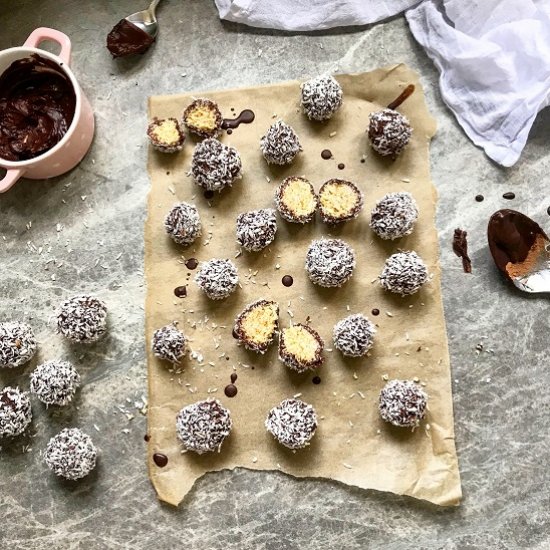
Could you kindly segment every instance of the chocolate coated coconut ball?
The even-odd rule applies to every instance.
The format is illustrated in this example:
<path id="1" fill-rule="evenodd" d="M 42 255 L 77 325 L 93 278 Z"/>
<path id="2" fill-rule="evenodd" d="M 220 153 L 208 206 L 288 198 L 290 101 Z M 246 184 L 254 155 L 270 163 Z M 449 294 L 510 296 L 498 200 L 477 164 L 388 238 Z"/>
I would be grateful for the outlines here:
<path id="1" fill-rule="evenodd" d="M 312 406 L 298 399 L 291 398 L 283 400 L 279 405 L 271 409 L 266 419 L 265 424 L 266 428 L 277 440 L 280 443 L 286 447 L 293 450 L 303 448 L 307 446 L 314 435 L 317 427 L 317 418 L 315 410 Z"/>
<path id="2" fill-rule="evenodd" d="M 402 296 L 414 294 L 425 284 L 428 279 L 428 273 L 426 265 L 420 257 L 414 252 L 405 251 L 394 254 L 387 259 L 382 272 L 379 278 L 381 286 L 386 290 L 395 293 L 401 294 Z"/>
<path id="3" fill-rule="evenodd" d="M 318 205 L 318 199 L 312 184 L 306 178 L 292 176 L 285 178 L 276 190 L 275 197 L 275 204 L 282 218 L 293 223 L 307 223 L 313 219 Z"/>
<path id="4" fill-rule="evenodd" d="M 267 132 L 260 140 L 260 148 L 265 159 L 270 164 L 283 165 L 290 164 L 302 149 L 298 136 L 292 128 L 281 120 L 278 120 L 270 126 Z"/>
<path id="5" fill-rule="evenodd" d="M 312 241 L 307 253 L 305 267 L 311 281 L 314 283 L 324 287 L 335 287 L 340 286 L 346 282 L 352 276 L 355 265 L 355 254 L 352 248 L 343 241 L 339 239 L 322 239 Z"/>
<path id="6" fill-rule="evenodd" d="M 376 327 L 368 318 L 361 314 L 353 314 L 341 320 L 334 326 L 333 333 L 334 346 L 346 356 L 355 357 L 364 356 L 373 346 Z"/>
<path id="7" fill-rule="evenodd" d="M 301 104 L 306 115 L 311 119 L 319 121 L 323 121 L 331 118 L 342 105 L 343 97 L 342 89 L 339 83 L 330 75 L 323 75 L 307 81 L 301 85 Z"/>
<path id="8" fill-rule="evenodd" d="M 323 353 L 324 347 L 324 342 L 320 335 L 313 328 L 308 325 L 298 323 L 284 329 L 280 332 L 278 352 L 280 361 L 285 365 L 291 369 L 301 373 L 320 367 L 324 361 Z"/>
<path id="9" fill-rule="evenodd" d="M 238 216 L 236 224 L 237 227 L 236 232 L 238 244 L 249 251 L 260 251 L 272 243 L 275 238 L 277 227 L 275 212 L 273 209 L 261 209 L 242 213 Z"/>
<path id="10" fill-rule="evenodd" d="M 14 437 L 22 434 L 32 421 L 32 411 L 29 397 L 27 392 L 24 392 L 15 387 L 8 386 L 0 391 L 0 439 L 4 437 Z"/>
<path id="11" fill-rule="evenodd" d="M 45 462 L 55 475 L 62 477 L 68 480 L 78 480 L 88 475 L 96 467 L 97 450 L 90 437 L 78 428 L 72 428 L 68 429 L 64 429 L 55 436 L 51 438 L 46 448 L 44 455 Z"/>
<path id="12" fill-rule="evenodd" d="M 242 164 L 240 156 L 236 149 L 225 145 L 216 139 L 209 138 L 196 145 L 193 155 L 191 165 L 191 173 L 196 184 L 208 191 L 220 191 L 226 187 L 231 185 L 236 179 L 241 177 Z"/>
<path id="13" fill-rule="evenodd" d="M 417 427 L 421 421 L 425 416 L 427 404 L 427 395 L 415 382 L 408 380 L 390 380 L 380 392 L 379 401 L 379 411 L 383 420 L 399 427 Z"/>
<path id="14" fill-rule="evenodd" d="M 206 452 L 220 451 L 223 442 L 230 434 L 232 427 L 231 413 L 217 399 L 208 399 L 183 407 L 178 414 L 176 420 L 177 435 L 186 450 L 202 454 Z"/>
<path id="15" fill-rule="evenodd" d="M 208 138 L 215 138 L 220 134 L 223 120 L 222 115 L 216 102 L 206 98 L 199 98 L 195 100 L 184 110 L 182 119 L 184 124 L 189 131 L 201 137 Z"/>
<path id="16" fill-rule="evenodd" d="M 21 366 L 30 360 L 36 352 L 37 344 L 32 328 L 28 324 L 20 322 L 4 322 L 0 324 L 0 368 L 13 368 Z"/>
<path id="17" fill-rule="evenodd" d="M 56 360 L 51 360 L 40 365 L 32 372 L 30 380 L 30 390 L 43 404 L 50 405 L 64 406 L 71 402 L 80 384 L 80 376 L 72 364 L 68 361 Z"/>
<path id="18" fill-rule="evenodd" d="M 409 142 L 412 134 L 412 129 L 407 118 L 395 110 L 389 109 L 384 110 L 372 113 L 368 116 L 370 120 L 369 124 L 368 135 L 372 148 L 378 153 L 383 156 L 390 156 L 394 158 L 398 156 Z"/>
<path id="19" fill-rule="evenodd" d="M 238 285 L 238 271 L 235 265 L 230 260 L 224 259 L 213 259 L 203 263 L 194 280 L 199 287 L 203 290 L 210 299 L 216 300 L 225 298 L 235 291 Z"/>
<path id="20" fill-rule="evenodd" d="M 164 225 L 167 233 L 177 244 L 184 245 L 192 244 L 201 234 L 201 221 L 199 213 L 196 207 L 188 203 L 183 202 L 174 206 L 168 214 L 165 219 Z"/>
<path id="21" fill-rule="evenodd" d="M 148 127 L 147 132 L 151 145 L 157 150 L 163 153 L 174 153 L 182 150 L 185 140 L 185 136 L 180 127 L 177 119 L 173 118 L 159 119 L 155 117 Z"/>
<path id="22" fill-rule="evenodd" d="M 78 295 L 67 300 L 62 303 L 57 313 L 57 327 L 58 333 L 75 342 L 80 343 L 91 343 L 97 341 L 106 333 L 107 327 L 107 306 L 99 299 L 89 295 Z"/>
<path id="23" fill-rule="evenodd" d="M 187 341 L 185 335 L 177 328 L 175 323 L 172 323 L 156 330 L 153 335 L 152 342 L 152 351 L 156 357 L 170 362 L 174 364 L 178 364 L 185 354 Z"/>
<path id="24" fill-rule="evenodd" d="M 407 192 L 400 192 L 387 194 L 377 202 L 371 213 L 371 217 L 370 226 L 374 233 L 383 239 L 392 240 L 411 234 L 418 217 L 418 206 L 415 200 L 411 194 Z"/>

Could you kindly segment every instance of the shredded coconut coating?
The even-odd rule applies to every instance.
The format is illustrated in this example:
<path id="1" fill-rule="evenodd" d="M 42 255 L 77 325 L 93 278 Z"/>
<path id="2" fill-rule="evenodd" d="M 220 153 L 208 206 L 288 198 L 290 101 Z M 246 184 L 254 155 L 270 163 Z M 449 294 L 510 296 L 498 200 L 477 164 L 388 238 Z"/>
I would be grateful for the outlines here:
<path id="1" fill-rule="evenodd" d="M 230 411 L 226 408 L 216 399 L 207 399 L 187 406 L 181 409 L 176 418 L 176 424 L 177 434 L 185 449 L 200 454 L 217 451 L 219 452 L 224 441 L 230 434 L 232 427 L 232 422 Z"/>
<path id="2" fill-rule="evenodd" d="M 284 165 L 290 164 L 302 149 L 298 136 L 292 128 L 281 120 L 278 120 L 271 125 L 267 132 L 260 140 L 260 148 L 265 159 L 270 164 Z"/>
<path id="3" fill-rule="evenodd" d="M 425 417 L 427 405 L 427 395 L 415 382 L 407 380 L 390 380 L 380 392 L 379 401 L 379 411 L 383 420 L 399 427 L 410 427 L 414 428 L 418 426 L 421 420 Z"/>
<path id="4" fill-rule="evenodd" d="M 23 392 L 16 387 L 7 386 L 0 391 L 0 438 L 9 437 L 14 437 L 22 434 L 32 421 L 32 413 L 30 400 L 27 392 Z"/>
<path id="5" fill-rule="evenodd" d="M 222 299 L 227 297 L 236 290 L 239 281 L 237 268 L 231 260 L 223 259 L 213 259 L 203 263 L 199 271 L 196 275 L 194 279 L 196 283 L 206 294 L 210 298 L 215 300 Z"/>
<path id="6" fill-rule="evenodd" d="M 403 296 L 414 294 L 425 284 L 428 279 L 428 273 L 426 265 L 420 257 L 413 251 L 407 251 L 394 254 L 387 259 L 382 272 L 379 278 L 381 286 L 386 290 Z"/>
<path id="7" fill-rule="evenodd" d="M 411 194 L 407 192 L 389 193 L 378 201 L 371 212 L 371 217 L 370 226 L 374 233 L 383 239 L 392 240 L 411 234 L 418 217 L 419 212 L 417 203 Z"/>
<path id="8" fill-rule="evenodd" d="M 187 340 L 184 334 L 177 328 L 175 322 L 155 330 L 152 340 L 152 351 L 157 358 L 168 361 L 177 365 L 184 356 L 186 352 Z"/>
<path id="9" fill-rule="evenodd" d="M 44 455 L 45 462 L 55 475 L 70 480 L 78 480 L 88 475 L 96 467 L 97 454 L 97 450 L 90 436 L 86 434 L 77 428 L 71 428 L 69 429 L 64 429 L 55 436 L 51 438 L 46 448 Z"/>
<path id="10" fill-rule="evenodd" d="M 354 251 L 350 246 L 340 239 L 332 239 L 320 238 L 322 239 L 312 241 L 307 253 L 305 267 L 311 281 L 314 283 L 324 287 L 337 287 L 342 285 L 349 280 L 353 273 L 356 263 Z"/>
<path id="11" fill-rule="evenodd" d="M 372 348 L 376 331 L 376 327 L 367 317 L 362 314 L 352 314 L 336 323 L 333 329 L 333 336 L 334 346 L 346 356 L 353 357 L 358 357 L 363 356 Z"/>
<path id="12" fill-rule="evenodd" d="M 241 177 L 242 164 L 240 156 L 236 149 L 225 145 L 216 139 L 210 138 L 198 143 L 193 153 L 191 164 L 191 173 L 196 184 L 206 190 L 213 191 L 220 191 L 226 187 L 231 185 L 236 179 Z"/>
<path id="13" fill-rule="evenodd" d="M 195 206 L 188 203 L 183 202 L 174 206 L 168 214 L 165 219 L 164 225 L 167 233 L 177 244 L 184 245 L 192 244 L 201 234 L 201 220 L 198 210 Z"/>
<path id="14" fill-rule="evenodd" d="M 315 433 L 317 426 L 317 416 L 313 406 L 297 399 L 292 398 L 283 400 L 280 404 L 270 410 L 265 422 L 266 429 L 276 438 L 279 443 L 290 449 L 300 449 L 308 446 Z"/>
<path id="15" fill-rule="evenodd" d="M 4 322 L 0 324 L 0 368 L 16 368 L 28 362 L 34 355 L 37 349 L 37 343 L 32 329 L 28 324 L 20 322 Z"/>
<path id="16" fill-rule="evenodd" d="M 305 113 L 309 119 L 320 121 L 328 120 L 335 114 L 342 104 L 343 100 L 343 93 L 340 84 L 330 75 L 322 75 L 307 81 L 301 85 L 301 104 Z"/>
<path id="17" fill-rule="evenodd" d="M 39 365 L 32 373 L 30 379 L 30 390 L 43 404 L 50 405 L 64 406 L 70 403 L 80 385 L 80 376 L 72 364 L 68 361 L 56 360 L 52 360 Z"/>
<path id="18" fill-rule="evenodd" d="M 391 156 L 394 158 L 399 155 L 409 142 L 412 134 L 412 129 L 408 119 L 397 111 L 390 109 L 383 110 L 369 114 L 370 119 L 368 133 L 372 148 L 378 153 L 383 156 Z"/>
<path id="19" fill-rule="evenodd" d="M 82 343 L 91 343 L 100 339 L 107 332 L 107 308 L 104 302 L 90 295 L 78 295 L 63 302 L 60 307 L 57 313 L 57 332 L 75 342 Z"/>
<path id="20" fill-rule="evenodd" d="M 249 251 L 260 251 L 273 242 L 277 229 L 276 215 L 274 209 L 261 209 L 243 213 L 238 216 L 236 223 L 237 227 L 236 232 L 238 244 Z"/>

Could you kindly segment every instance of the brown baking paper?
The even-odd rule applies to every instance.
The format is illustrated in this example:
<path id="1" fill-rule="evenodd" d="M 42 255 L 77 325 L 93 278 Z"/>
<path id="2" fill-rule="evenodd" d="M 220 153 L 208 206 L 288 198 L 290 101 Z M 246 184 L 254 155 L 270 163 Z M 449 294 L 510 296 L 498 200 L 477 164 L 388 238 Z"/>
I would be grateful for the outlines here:
<path id="1" fill-rule="evenodd" d="M 227 117 L 248 107 L 256 113 L 256 121 L 222 137 L 222 141 L 237 148 L 242 156 L 244 177 L 209 202 L 188 174 L 194 142 L 190 137 L 181 153 L 172 156 L 150 151 L 149 168 L 152 184 L 149 197 L 145 263 L 147 282 L 146 327 L 148 344 L 155 329 L 177 320 L 195 354 L 186 357 L 179 372 L 172 372 L 149 351 L 148 465 L 152 481 L 160 499 L 177 506 L 203 473 L 239 467 L 261 470 L 278 470 L 297 477 L 328 478 L 359 487 L 408 495 L 442 505 L 458 505 L 461 492 L 454 438 L 450 368 L 440 286 L 437 233 L 434 223 L 436 194 L 429 175 L 429 143 L 437 127 L 426 107 L 418 76 L 403 64 L 362 74 L 337 76 L 344 90 L 344 104 L 333 119 L 323 124 L 311 122 L 299 111 L 299 82 L 290 82 L 248 89 L 207 92 Z M 240 252 L 235 240 L 235 219 L 242 211 L 273 206 L 274 189 L 284 176 L 305 175 L 318 190 L 323 181 L 336 176 L 354 181 L 365 194 L 365 207 L 358 219 L 331 229 L 319 221 L 302 226 L 279 219 L 275 243 L 260 253 Z M 232 335 L 234 317 L 249 303 L 262 297 L 279 301 L 281 327 L 309 318 L 326 342 L 325 364 L 315 373 L 294 374 L 278 361 L 276 343 L 262 356 L 238 346 Z M 231 411 L 234 428 L 220 452 L 200 456 L 191 452 L 182 454 L 175 430 L 175 416 L 183 406 L 208 397 L 217 397 Z M 369 113 L 388 104 L 412 81 L 417 91 L 398 109 L 410 119 L 415 132 L 407 150 L 395 161 L 378 157 L 369 147 L 365 131 Z M 357 266 L 353 278 L 341 288 L 325 289 L 311 284 L 304 269 L 306 251 L 311 239 L 330 234 L 351 243 L 357 253 Z M 427 420 L 415 432 L 386 425 L 378 416 L 377 397 L 387 378 L 419 378 L 430 397 Z M 294 453 L 278 445 L 263 426 L 269 408 L 296 394 L 315 407 L 321 421 L 310 446 Z M 412 192 L 421 210 L 414 234 L 395 242 L 380 241 L 369 229 L 369 211 L 383 194 L 403 190 Z M 417 251 L 426 262 L 434 278 L 416 296 L 403 298 L 383 292 L 376 280 L 388 255 L 400 249 Z M 230 258 L 239 268 L 241 287 L 225 301 L 210 301 L 195 285 L 182 259 L 194 257 L 199 260 Z M 379 326 L 370 357 L 346 359 L 332 347 L 332 327 L 340 318 L 361 311 Z M 261 155 L 258 141 L 277 116 L 292 126 L 299 136 L 304 150 L 290 167 L 269 167 Z M 164 231 L 163 220 L 170 208 L 180 200 L 197 204 L 202 218 L 203 236 L 188 249 L 174 245 Z M 149 98 L 149 117 L 178 117 L 196 93 Z M 236 398 L 227 398 L 223 391 L 233 371 L 238 374 Z M 159 468 L 151 459 L 157 451 L 169 457 L 167 467 Z M 187 284 L 187 298 L 175 298 L 174 287 Z M 280 283 L 284 274 L 292 275 L 294 283 L 289 289 Z M 333 152 L 333 160 L 323 160 L 320 152 L 327 147 Z M 316 373 L 322 380 L 318 386 L 311 382 Z M 372 307 L 381 310 L 378 318 L 371 315 Z"/>

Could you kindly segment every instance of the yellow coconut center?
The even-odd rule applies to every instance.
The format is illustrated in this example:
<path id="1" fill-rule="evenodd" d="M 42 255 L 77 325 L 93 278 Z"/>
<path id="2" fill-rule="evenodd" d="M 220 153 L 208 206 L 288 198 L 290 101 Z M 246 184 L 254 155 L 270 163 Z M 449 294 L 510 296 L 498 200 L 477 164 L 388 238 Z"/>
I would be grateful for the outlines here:
<path id="1" fill-rule="evenodd" d="M 324 186 L 319 197 L 320 201 L 321 207 L 326 214 L 337 218 L 342 216 L 349 215 L 358 202 L 358 195 L 354 188 L 344 183 L 339 183 L 335 182 Z"/>
<path id="2" fill-rule="evenodd" d="M 296 178 L 291 180 L 283 189 L 282 197 L 282 201 L 292 213 L 298 216 L 303 216 L 311 214 L 316 209 L 316 200 L 309 183 L 300 178 Z"/>
<path id="3" fill-rule="evenodd" d="M 163 143 L 169 144 L 174 143 L 178 143 L 180 139 L 180 134 L 176 122 L 172 120 L 167 119 L 160 122 L 152 131 L 153 136 L 158 142 Z"/>
<path id="4" fill-rule="evenodd" d="M 255 307 L 248 312 L 241 320 L 241 326 L 245 336 L 252 341 L 259 344 L 264 343 L 270 340 L 276 327 L 278 317 L 276 305 L 271 303 Z"/>
<path id="5" fill-rule="evenodd" d="M 217 125 L 216 111 L 207 105 L 197 105 L 188 112 L 186 119 L 186 123 L 190 126 L 206 131 L 215 129 Z"/>
<path id="6" fill-rule="evenodd" d="M 284 329 L 282 335 L 284 346 L 287 352 L 301 362 L 306 362 L 314 360 L 319 348 L 319 342 L 313 335 L 302 326 L 295 325 L 291 327 Z"/>

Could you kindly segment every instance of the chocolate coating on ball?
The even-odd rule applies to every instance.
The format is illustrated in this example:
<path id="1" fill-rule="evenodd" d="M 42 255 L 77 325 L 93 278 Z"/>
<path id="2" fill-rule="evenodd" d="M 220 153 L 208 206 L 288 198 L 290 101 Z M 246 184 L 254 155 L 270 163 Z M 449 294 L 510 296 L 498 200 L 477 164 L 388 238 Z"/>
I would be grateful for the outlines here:
<path id="1" fill-rule="evenodd" d="M 32 329 L 28 324 L 20 322 L 2 322 L 0 325 L 0 368 L 16 368 L 28 362 L 34 355 L 37 349 L 37 342 Z"/>
<path id="2" fill-rule="evenodd" d="M 175 323 L 171 323 L 156 330 L 153 335 L 151 348 L 156 358 L 168 361 L 174 364 L 178 364 L 185 354 L 187 345 L 187 340 L 184 334 L 177 327 Z"/>
<path id="3" fill-rule="evenodd" d="M 6 437 L 14 437 L 23 433 L 32 421 L 32 413 L 30 400 L 27 392 L 23 392 L 19 388 L 7 386 L 0 391 L 0 439 Z"/>
<path id="4" fill-rule="evenodd" d="M 178 244 L 183 245 L 191 245 L 201 234 L 201 220 L 198 210 L 195 206 L 185 202 L 183 202 L 174 206 L 167 215 L 164 224 L 167 234 Z"/>
<path id="5" fill-rule="evenodd" d="M 191 173 L 196 184 L 208 191 L 220 191 L 226 187 L 231 186 L 234 181 L 241 177 L 242 164 L 240 156 L 237 150 L 232 147 L 224 145 L 216 139 L 205 139 L 195 147 L 192 158 L 191 165 Z"/>
<path id="6" fill-rule="evenodd" d="M 39 365 L 32 373 L 30 379 L 30 390 L 43 404 L 48 405 L 65 406 L 71 402 L 80 384 L 80 376 L 74 367 L 70 362 L 61 360 L 52 360 Z"/>
<path id="7" fill-rule="evenodd" d="M 248 251 L 259 251 L 263 249 L 274 241 L 277 229 L 277 223 L 274 209 L 261 209 L 242 213 L 237 217 L 236 226 L 237 243 Z"/>
<path id="8" fill-rule="evenodd" d="M 57 332 L 69 339 L 78 343 L 92 343 L 100 339 L 107 332 L 107 308 L 104 302 L 95 297 L 88 295 L 77 295 L 63 302 L 60 307 L 57 313 Z"/>
<path id="9" fill-rule="evenodd" d="M 399 427 L 417 427 L 422 419 L 425 417 L 427 404 L 427 396 L 420 386 L 414 382 L 409 380 L 390 380 L 380 392 L 379 401 L 379 411 L 383 420 Z"/>
<path id="10" fill-rule="evenodd" d="M 335 287 L 343 285 L 352 276 L 356 263 L 354 251 L 350 246 L 340 239 L 332 239 L 320 238 L 322 239 L 312 241 L 307 253 L 305 267 L 311 281 L 314 283 L 324 287 Z"/>
<path id="11" fill-rule="evenodd" d="M 281 120 L 278 120 L 270 126 L 267 132 L 260 140 L 260 148 L 265 159 L 270 164 L 283 165 L 290 164 L 302 149 L 299 139 L 295 131 L 288 125 Z"/>
<path id="12" fill-rule="evenodd" d="M 413 251 L 406 251 L 394 254 L 387 259 L 379 279 L 381 285 L 385 290 L 405 296 L 414 294 L 425 284 L 428 279 L 428 273 L 426 265 L 420 257 Z"/>
<path id="13" fill-rule="evenodd" d="M 357 357 L 364 356 L 370 350 L 373 345 L 376 332 L 376 327 L 367 317 L 362 314 L 352 314 L 336 323 L 333 329 L 333 336 L 334 346 L 346 356 L 353 357 Z"/>
<path id="14" fill-rule="evenodd" d="M 411 194 L 407 192 L 389 193 L 378 201 L 371 212 L 371 217 L 370 226 L 374 233 L 384 240 L 393 240 L 411 234 L 418 217 L 418 206 L 415 200 Z"/>
<path id="15" fill-rule="evenodd" d="M 407 118 L 395 110 L 388 109 L 369 114 L 369 122 L 368 135 L 372 148 L 378 153 L 383 156 L 390 156 L 394 158 L 399 155 L 409 142 L 412 134 L 412 129 Z"/>
<path id="16" fill-rule="evenodd" d="M 49 440 L 44 455 L 45 462 L 55 475 L 62 477 L 68 480 L 78 480 L 88 475 L 96 467 L 97 454 L 97 450 L 90 436 L 76 428 L 64 429 Z"/>
<path id="17" fill-rule="evenodd" d="M 216 399 L 208 399 L 183 407 L 178 414 L 176 420 L 176 428 L 178 437 L 186 450 L 202 454 L 208 452 L 220 451 L 223 442 L 230 434 L 232 427 L 231 412 Z"/>
<path id="18" fill-rule="evenodd" d="M 267 416 L 265 423 L 266 428 L 275 438 L 279 443 L 290 449 L 294 450 L 303 448 L 307 446 L 314 435 L 317 427 L 317 418 L 315 410 L 313 406 L 295 398 L 283 400 L 280 404 L 270 410 Z"/>
<path id="19" fill-rule="evenodd" d="M 339 83 L 330 75 L 322 75 L 307 81 L 301 85 L 301 104 L 305 113 L 309 119 L 320 121 L 328 120 L 335 114 L 342 104 L 343 98 L 343 92 Z"/>
<path id="20" fill-rule="evenodd" d="M 215 300 L 222 299 L 227 297 L 236 290 L 239 281 L 237 268 L 230 260 L 224 259 L 213 259 L 203 263 L 194 280 L 199 287 L 205 292 L 208 297 Z"/>

